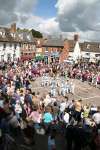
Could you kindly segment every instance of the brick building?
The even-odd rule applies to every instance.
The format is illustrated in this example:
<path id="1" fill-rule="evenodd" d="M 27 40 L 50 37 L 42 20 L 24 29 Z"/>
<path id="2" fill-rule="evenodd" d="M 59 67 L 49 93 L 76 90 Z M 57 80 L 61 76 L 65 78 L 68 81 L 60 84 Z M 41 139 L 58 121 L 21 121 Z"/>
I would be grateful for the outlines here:
<path id="1" fill-rule="evenodd" d="M 44 58 L 47 63 L 60 61 L 61 62 L 67 57 L 68 51 L 68 44 L 67 40 L 63 40 L 62 38 L 47 38 L 49 39 L 45 39 L 42 45 L 42 53 L 44 56 Z"/>

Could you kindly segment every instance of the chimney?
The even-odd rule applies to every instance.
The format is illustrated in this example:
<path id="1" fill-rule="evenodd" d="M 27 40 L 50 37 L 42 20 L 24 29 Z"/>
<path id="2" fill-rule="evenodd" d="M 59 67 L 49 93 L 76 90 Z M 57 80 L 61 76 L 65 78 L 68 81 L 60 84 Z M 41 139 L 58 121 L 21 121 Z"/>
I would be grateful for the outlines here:
<path id="1" fill-rule="evenodd" d="M 74 41 L 79 41 L 79 36 L 80 35 L 76 34 L 74 36 Z"/>
<path id="2" fill-rule="evenodd" d="M 11 24 L 11 32 L 15 33 L 16 31 L 16 23 L 12 23 L 14 24 Z"/>

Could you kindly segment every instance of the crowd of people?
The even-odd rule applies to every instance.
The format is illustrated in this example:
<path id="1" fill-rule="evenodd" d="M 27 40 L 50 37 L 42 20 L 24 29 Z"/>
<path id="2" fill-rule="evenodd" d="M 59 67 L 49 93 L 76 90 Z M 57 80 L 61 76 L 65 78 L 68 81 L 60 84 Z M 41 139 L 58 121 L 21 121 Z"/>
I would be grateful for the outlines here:
<path id="1" fill-rule="evenodd" d="M 1 67 L 0 72 L 0 142 L 0 148 L 5 149 L 5 146 L 8 140 L 12 138 L 15 139 L 15 142 L 21 144 L 31 147 L 35 145 L 35 137 L 34 139 L 35 134 L 39 134 L 46 135 L 48 139 L 48 150 L 56 150 L 56 142 L 55 144 L 56 135 L 59 134 L 66 139 L 67 147 L 66 149 L 70 150 L 74 149 L 75 150 L 80 150 L 87 147 L 91 150 L 100 150 L 100 106 L 96 106 L 84 105 L 82 100 L 70 100 L 67 95 L 69 92 L 74 94 L 74 88 L 69 81 L 67 77 L 73 78 L 74 77 L 73 73 L 75 69 L 79 70 L 80 66 L 74 66 L 73 70 L 71 71 L 67 68 L 61 65 L 58 71 L 52 71 L 52 66 L 50 66 L 49 71 L 45 70 L 45 65 L 41 64 L 42 67 L 36 63 L 32 62 L 23 62 L 25 63 L 17 62 L 6 64 L 6 68 Z M 43 86 L 50 86 L 51 90 L 45 95 L 41 97 L 40 91 L 37 92 L 32 90 L 32 81 L 34 85 L 33 77 L 38 78 L 40 75 L 42 79 L 40 85 Z M 64 77 L 66 82 L 62 82 L 62 78 L 60 83 L 56 82 L 58 73 L 60 78 Z M 52 77 L 54 79 L 49 81 L 51 82 L 48 85 L 48 77 Z M 56 96 L 56 92 L 57 86 L 60 90 Z M 15 150 L 10 148 L 7 150 Z M 36 71 L 37 68 L 40 72 Z"/>
<path id="2" fill-rule="evenodd" d="M 69 67 L 68 73 L 67 71 L 69 77 L 72 78 L 80 79 L 82 82 L 86 81 L 92 85 L 96 87 L 99 87 L 100 89 L 99 84 L 100 86 L 100 66 L 96 64 L 92 63 L 78 63 L 80 64 L 76 64 L 73 66 Z"/>

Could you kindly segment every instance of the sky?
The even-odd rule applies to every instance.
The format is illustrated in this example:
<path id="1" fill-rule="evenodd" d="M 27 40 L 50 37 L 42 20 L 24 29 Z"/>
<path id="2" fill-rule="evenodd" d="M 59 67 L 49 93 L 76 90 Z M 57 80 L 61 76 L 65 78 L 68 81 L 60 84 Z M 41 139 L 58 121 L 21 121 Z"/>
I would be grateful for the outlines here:
<path id="1" fill-rule="evenodd" d="M 10 26 L 10 24 L 16 22 L 17 26 L 17 27 L 24 28 L 34 29 L 38 30 L 44 34 L 47 35 L 51 35 L 58 36 L 62 34 L 64 37 L 68 38 L 72 38 L 75 33 L 79 34 L 81 40 L 94 41 L 100 41 L 100 0 L 0 0 L 0 26 Z"/>

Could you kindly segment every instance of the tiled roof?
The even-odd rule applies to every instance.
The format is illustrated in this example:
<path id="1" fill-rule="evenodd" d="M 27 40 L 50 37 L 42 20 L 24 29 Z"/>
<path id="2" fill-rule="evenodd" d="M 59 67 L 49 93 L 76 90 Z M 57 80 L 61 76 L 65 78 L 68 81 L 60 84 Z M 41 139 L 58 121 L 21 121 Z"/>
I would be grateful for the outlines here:
<path id="1" fill-rule="evenodd" d="M 64 47 L 64 40 L 63 40 L 59 38 L 60 39 L 55 38 L 51 38 L 49 39 L 48 39 L 44 41 L 42 46 L 44 47 L 48 46 L 49 47 Z"/>
<path id="2" fill-rule="evenodd" d="M 31 43 L 35 42 L 35 39 L 33 37 L 31 32 L 27 31 L 21 31 L 16 33 L 18 34 L 18 35 L 20 39 L 24 42 L 31 42 L 29 43 L 33 42 Z"/>
<path id="3" fill-rule="evenodd" d="M 9 28 L 1 27 L 0 28 L 0 32 L 4 33 L 3 34 L 2 36 L 0 33 L 0 42 L 22 42 L 20 43 L 24 42 L 29 43 L 33 43 L 34 41 L 33 37 L 31 32 L 23 32 L 19 33 L 19 32 L 12 33 Z M 20 37 L 21 33 L 23 37 L 23 38 Z"/>
<path id="4" fill-rule="evenodd" d="M 79 43 L 79 44 L 81 51 L 86 52 L 91 52 L 100 53 L 100 43 L 98 42 L 82 42 L 84 43 Z M 74 50 L 75 45 L 75 41 L 73 40 L 68 40 L 69 46 L 69 52 L 73 52 Z"/>
<path id="5" fill-rule="evenodd" d="M 91 52 L 100 53 L 100 43 L 98 42 L 99 43 L 95 42 L 83 42 L 85 43 L 80 43 L 81 52 L 82 51 Z"/>

